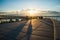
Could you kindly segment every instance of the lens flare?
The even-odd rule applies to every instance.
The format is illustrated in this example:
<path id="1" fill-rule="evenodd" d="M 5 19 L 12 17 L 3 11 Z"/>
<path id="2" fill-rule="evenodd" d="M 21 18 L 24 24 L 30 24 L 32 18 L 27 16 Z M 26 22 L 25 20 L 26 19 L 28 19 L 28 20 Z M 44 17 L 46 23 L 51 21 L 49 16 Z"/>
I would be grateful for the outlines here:
<path id="1" fill-rule="evenodd" d="M 37 12 L 37 10 L 30 9 L 28 12 L 30 15 L 30 16 L 34 16 Z"/>

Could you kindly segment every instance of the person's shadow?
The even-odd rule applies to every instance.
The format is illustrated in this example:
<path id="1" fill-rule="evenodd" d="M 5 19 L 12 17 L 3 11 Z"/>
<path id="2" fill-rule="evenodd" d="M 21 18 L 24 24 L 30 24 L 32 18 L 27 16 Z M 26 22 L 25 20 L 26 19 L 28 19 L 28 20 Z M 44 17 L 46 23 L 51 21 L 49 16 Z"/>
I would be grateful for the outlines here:
<path id="1" fill-rule="evenodd" d="M 30 23 L 26 34 L 27 40 L 31 40 L 30 39 L 32 32 L 32 26 L 31 21 L 30 19 Z"/>

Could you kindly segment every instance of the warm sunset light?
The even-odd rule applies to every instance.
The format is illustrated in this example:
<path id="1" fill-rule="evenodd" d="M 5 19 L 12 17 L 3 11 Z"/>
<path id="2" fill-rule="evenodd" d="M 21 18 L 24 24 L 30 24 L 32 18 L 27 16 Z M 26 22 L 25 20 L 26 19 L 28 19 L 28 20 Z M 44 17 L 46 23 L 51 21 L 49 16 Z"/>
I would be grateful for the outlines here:
<path id="1" fill-rule="evenodd" d="M 60 30 L 59 32 L 60 28 L 60 0 L 0 0 L 0 40 L 60 40 Z"/>
<path id="2" fill-rule="evenodd" d="M 34 16 L 37 12 L 37 10 L 33 9 L 31 9 L 27 12 L 31 15 L 29 16 Z"/>

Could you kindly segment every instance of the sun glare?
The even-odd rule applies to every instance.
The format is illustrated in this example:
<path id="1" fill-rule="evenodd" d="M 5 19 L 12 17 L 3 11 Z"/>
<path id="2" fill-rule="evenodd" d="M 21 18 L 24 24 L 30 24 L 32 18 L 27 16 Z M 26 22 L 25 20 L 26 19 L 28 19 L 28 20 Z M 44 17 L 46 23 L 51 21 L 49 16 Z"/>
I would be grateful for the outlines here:
<path id="1" fill-rule="evenodd" d="M 37 14 L 37 10 L 30 9 L 28 12 L 29 12 L 30 16 L 34 16 L 35 14 L 36 12 Z"/>

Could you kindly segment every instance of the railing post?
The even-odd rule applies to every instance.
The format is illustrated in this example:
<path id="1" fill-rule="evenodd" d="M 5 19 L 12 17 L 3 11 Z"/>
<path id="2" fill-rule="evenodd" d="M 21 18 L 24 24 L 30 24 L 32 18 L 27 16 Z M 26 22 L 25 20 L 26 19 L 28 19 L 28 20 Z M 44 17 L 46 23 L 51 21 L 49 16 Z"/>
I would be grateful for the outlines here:
<path id="1" fill-rule="evenodd" d="M 10 22 L 12 22 L 12 19 L 10 19 Z"/>
<path id="2" fill-rule="evenodd" d="M 16 18 L 16 22 L 20 21 L 18 20 L 20 19 Z"/>

